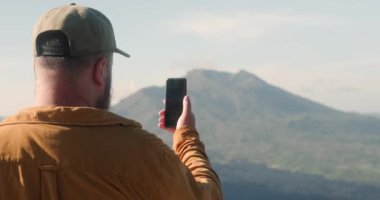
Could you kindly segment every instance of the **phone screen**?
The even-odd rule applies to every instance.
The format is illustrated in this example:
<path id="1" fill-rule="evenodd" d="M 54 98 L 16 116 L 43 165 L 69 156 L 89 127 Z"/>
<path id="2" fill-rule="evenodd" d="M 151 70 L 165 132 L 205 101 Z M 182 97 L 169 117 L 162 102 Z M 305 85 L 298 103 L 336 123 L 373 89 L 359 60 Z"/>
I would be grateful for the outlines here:
<path id="1" fill-rule="evenodd" d="M 183 104 L 182 106 L 184 96 L 186 95 L 186 79 L 184 78 L 168 78 L 166 84 L 166 89 L 165 110 L 165 126 L 168 127 L 176 127 L 177 122 L 182 112 Z"/>

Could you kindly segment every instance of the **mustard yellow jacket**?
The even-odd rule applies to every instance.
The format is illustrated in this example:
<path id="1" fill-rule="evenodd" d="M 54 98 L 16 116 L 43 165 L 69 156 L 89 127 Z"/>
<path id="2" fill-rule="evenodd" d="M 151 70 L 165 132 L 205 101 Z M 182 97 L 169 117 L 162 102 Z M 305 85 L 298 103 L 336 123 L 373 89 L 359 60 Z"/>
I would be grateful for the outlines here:
<path id="1" fill-rule="evenodd" d="M 157 137 L 142 129 L 139 123 L 116 115 L 109 112 L 92 108 L 76 107 L 40 107 L 25 109 L 15 116 L 9 117 L 0 124 L 0 200 L 77 200 L 124 199 L 129 200 L 152 199 L 157 200 L 222 199 L 220 183 L 218 176 L 212 169 L 205 152 L 205 149 L 196 131 L 188 127 L 179 128 L 173 135 L 173 151 Z"/>

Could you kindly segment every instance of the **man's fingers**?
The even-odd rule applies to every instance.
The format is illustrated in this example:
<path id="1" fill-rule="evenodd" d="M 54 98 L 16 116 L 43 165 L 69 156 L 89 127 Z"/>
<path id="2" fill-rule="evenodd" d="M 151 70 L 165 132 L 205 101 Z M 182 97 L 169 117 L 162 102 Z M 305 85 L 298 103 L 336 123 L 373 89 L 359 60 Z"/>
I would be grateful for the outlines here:
<path id="1" fill-rule="evenodd" d="M 165 110 L 161 110 L 160 112 L 159 110 L 159 118 L 158 123 L 159 121 L 159 127 L 162 128 L 166 128 L 164 127 L 165 115 Z"/>
<path id="2" fill-rule="evenodd" d="M 163 123 L 158 123 L 158 127 L 162 129 L 165 129 L 165 127 Z"/>
<path id="3" fill-rule="evenodd" d="M 164 117 L 160 117 L 159 120 L 160 123 L 164 123 L 165 119 Z"/>
<path id="4" fill-rule="evenodd" d="M 181 127 L 185 125 L 189 125 L 194 127 L 195 129 L 195 120 L 193 114 L 191 110 L 191 102 L 189 96 L 186 95 L 183 99 L 183 108 L 182 113 L 177 123 L 177 128 Z M 175 128 L 169 128 L 165 127 L 165 110 L 160 110 L 162 111 L 159 111 L 158 127 L 162 129 L 166 130 L 174 134 Z M 165 99 L 163 102 L 165 103 Z"/>
<path id="5" fill-rule="evenodd" d="M 162 129 L 166 129 L 165 124 L 164 120 L 165 122 L 165 118 L 163 117 L 161 117 L 159 118 L 158 127 Z"/>
<path id="6" fill-rule="evenodd" d="M 165 110 L 160 110 L 158 114 L 160 115 L 158 116 L 164 116 L 165 114 Z"/>
<path id="7" fill-rule="evenodd" d="M 159 114 L 158 124 L 157 124 L 159 128 L 163 129 L 164 130 L 168 131 L 172 133 L 174 133 L 175 129 L 171 128 L 167 128 L 165 125 L 165 110 L 160 110 L 158 114 Z"/>

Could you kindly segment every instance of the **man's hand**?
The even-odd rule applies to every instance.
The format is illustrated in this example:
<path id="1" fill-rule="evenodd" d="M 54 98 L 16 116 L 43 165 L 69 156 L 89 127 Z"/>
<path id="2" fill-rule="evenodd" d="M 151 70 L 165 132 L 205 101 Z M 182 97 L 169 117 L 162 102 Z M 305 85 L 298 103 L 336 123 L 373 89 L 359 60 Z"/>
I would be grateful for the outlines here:
<path id="1" fill-rule="evenodd" d="M 184 126 L 189 126 L 195 129 L 196 127 L 195 119 L 194 115 L 191 110 L 191 105 L 190 98 L 187 96 L 185 96 L 183 100 L 183 110 L 181 115 L 178 120 L 176 128 L 169 128 L 165 127 L 165 110 L 161 110 L 159 113 L 159 121 L 158 126 L 162 129 L 172 133 L 174 133 L 176 129 L 177 129 Z"/>

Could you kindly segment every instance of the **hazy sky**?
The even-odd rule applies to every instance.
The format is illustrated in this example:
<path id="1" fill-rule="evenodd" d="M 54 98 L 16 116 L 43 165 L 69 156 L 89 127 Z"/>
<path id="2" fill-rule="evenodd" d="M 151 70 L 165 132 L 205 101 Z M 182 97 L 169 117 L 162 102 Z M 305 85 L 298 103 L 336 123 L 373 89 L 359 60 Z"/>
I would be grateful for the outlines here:
<path id="1" fill-rule="evenodd" d="M 128 60 L 116 54 L 114 62 L 113 103 L 141 88 L 153 85 L 163 86 L 167 77 L 184 76 L 190 69 L 203 68 L 232 72 L 236 72 L 242 69 L 255 74 L 270 83 L 302 96 L 344 111 L 367 112 L 380 112 L 380 1 L 374 0 L 249 0 L 196 0 L 188 1 L 170 0 L 152 1 L 111 0 L 107 1 L 75 1 L 79 4 L 84 4 L 99 10 L 109 17 L 114 27 L 118 46 L 132 55 Z M 34 83 L 31 44 L 31 34 L 35 20 L 44 12 L 60 5 L 71 3 L 71 1 L 25 0 L 23 1 L 8 1 L 1 5 L 0 31 L 0 88 L 3 94 L 0 115 L 8 115 L 33 104 Z"/>

